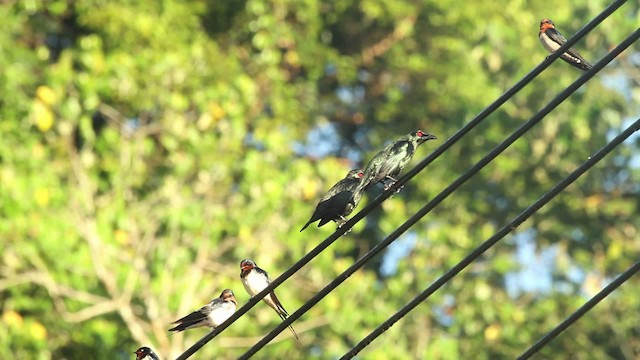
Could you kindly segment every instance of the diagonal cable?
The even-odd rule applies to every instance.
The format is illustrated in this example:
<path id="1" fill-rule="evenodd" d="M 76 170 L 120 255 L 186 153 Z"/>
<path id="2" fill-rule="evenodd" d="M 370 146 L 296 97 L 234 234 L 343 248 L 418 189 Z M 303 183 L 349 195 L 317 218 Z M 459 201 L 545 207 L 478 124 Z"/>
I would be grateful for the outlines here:
<path id="1" fill-rule="evenodd" d="M 380 335 L 426 299 L 503 238 L 551 200 L 599 161 L 611 151 L 635 132 L 640 130 L 640 118 L 635 123 L 630 126 L 623 132 L 602 148 L 594 155 L 589 157 L 587 161 L 565 178 L 515 218 L 508 224 L 502 228 L 478 247 L 421 293 L 373 331 L 341 358 L 340 360 L 351 359 Z M 636 32 L 640 34 L 640 29 Z"/>
<path id="2" fill-rule="evenodd" d="M 561 323 L 544 336 L 517 358 L 519 360 L 524 360 L 528 359 L 546 345 L 553 339 L 579 319 L 601 301 L 614 291 L 625 282 L 631 278 L 634 274 L 640 270 L 640 260 L 639 260 L 609 284 L 577 310 Z"/>
<path id="3" fill-rule="evenodd" d="M 287 319 L 286 319 L 240 357 L 240 359 L 247 359 L 253 355 L 276 336 L 287 326 L 296 320 L 361 267 L 369 260 L 383 250 L 459 187 L 467 181 L 543 118 L 612 60 L 640 37 L 640 28 L 610 52 L 601 60 L 594 65 L 592 69 L 586 72 L 554 98 L 550 102 L 487 155 L 440 193 L 380 243 L 374 247 L 302 306 Z M 397 183 L 390 188 L 391 193 L 395 190 Z M 352 219 L 347 224 L 352 223 Z"/>
<path id="4" fill-rule="evenodd" d="M 549 56 L 481 112 L 432 153 L 420 162 L 403 176 L 385 192 L 378 197 L 350 219 L 346 224 L 337 230 L 278 277 L 272 281 L 270 285 L 253 297 L 222 324 L 199 340 L 175 360 L 185 360 L 247 312 L 263 298 L 323 251 L 341 236 L 347 232 L 359 221 L 367 215 L 394 193 L 398 189 L 411 179 L 480 123 L 523 88 L 543 71 L 564 52 L 624 4 L 628 0 L 617 0 L 612 3 L 582 28 L 561 47 Z"/>

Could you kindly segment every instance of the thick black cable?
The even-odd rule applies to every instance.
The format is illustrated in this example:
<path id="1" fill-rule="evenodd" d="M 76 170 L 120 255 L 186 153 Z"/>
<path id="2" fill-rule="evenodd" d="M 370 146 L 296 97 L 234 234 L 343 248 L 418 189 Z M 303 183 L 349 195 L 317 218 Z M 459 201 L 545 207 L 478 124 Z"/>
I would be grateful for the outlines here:
<path id="1" fill-rule="evenodd" d="M 481 112 L 473 119 L 459 130 L 432 153 L 420 162 L 403 176 L 385 192 L 378 197 L 350 219 L 347 223 L 337 230 L 284 272 L 277 278 L 273 280 L 269 286 L 252 298 L 222 324 L 199 340 L 175 360 L 185 360 L 247 312 L 269 293 L 289 278 L 329 246 L 341 236 L 347 232 L 357 223 L 393 194 L 401 187 L 452 146 L 461 138 L 517 93 L 542 72 L 565 51 L 598 25 L 628 0 L 616 0 L 595 17 L 566 42 L 563 46 L 549 56 Z"/>
<path id="2" fill-rule="evenodd" d="M 635 132 L 640 130 L 640 118 L 635 123 L 630 126 L 623 132 L 608 143 L 579 167 L 511 221 L 483 243 L 475 249 L 436 281 L 368 335 L 341 358 L 341 360 L 350 359 L 359 353 L 363 348 L 367 346 L 380 335 L 426 299 L 503 238 L 508 234 L 513 231 L 523 222 L 545 205 L 562 191 L 603 158 L 611 151 Z M 636 32 L 640 33 L 640 29 Z"/>
<path id="3" fill-rule="evenodd" d="M 630 45 L 640 36 L 640 28 L 597 63 L 573 83 L 554 98 L 543 108 L 482 159 L 434 198 L 398 228 L 359 259 L 355 263 L 327 285 L 288 318 L 281 323 L 239 358 L 248 359 L 263 347 L 285 328 L 296 320 L 361 267 L 369 260 L 383 250 L 436 206 L 490 162 L 562 102 Z M 394 191 L 395 185 L 389 190 Z"/>
<path id="4" fill-rule="evenodd" d="M 634 274 L 640 270 L 640 260 L 639 260 L 593 297 L 561 323 L 544 336 L 517 358 L 519 360 L 523 360 L 528 359 L 546 345 L 553 339 L 579 319 L 625 282 L 631 278 Z"/>

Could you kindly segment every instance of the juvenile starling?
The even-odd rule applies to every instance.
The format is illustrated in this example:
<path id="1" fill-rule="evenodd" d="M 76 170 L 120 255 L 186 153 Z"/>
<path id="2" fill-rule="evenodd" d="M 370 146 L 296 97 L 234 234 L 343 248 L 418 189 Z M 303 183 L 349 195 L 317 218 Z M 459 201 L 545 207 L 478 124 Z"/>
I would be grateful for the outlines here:
<path id="1" fill-rule="evenodd" d="M 214 328 L 220 325 L 232 315 L 236 311 L 237 302 L 231 289 L 225 289 L 218 298 L 213 299 L 212 301 L 199 309 L 184 317 L 173 322 L 173 324 L 179 324 L 173 328 L 169 329 L 169 331 L 175 331 L 179 332 L 188 329 L 206 326 Z"/>
<path id="2" fill-rule="evenodd" d="M 358 186 L 364 174 L 361 169 L 354 169 L 349 171 L 345 178 L 344 178 L 337 183 L 322 197 L 309 221 L 303 227 L 300 231 L 301 232 L 314 222 L 320 220 L 318 227 L 321 227 L 333 219 L 340 228 L 347 220 L 344 218 L 349 215 L 357 205 L 362 196 L 362 192 L 354 195 L 354 191 Z"/>
<path id="3" fill-rule="evenodd" d="M 243 284 L 248 294 L 252 297 L 259 293 L 269 285 L 271 281 L 266 271 L 258 267 L 254 261 L 250 259 L 243 259 L 240 264 L 241 272 L 240 276 Z M 276 296 L 274 290 L 272 292 L 266 295 L 262 300 L 270 306 L 279 316 L 282 320 L 286 320 L 289 315 L 279 300 Z M 297 334 L 291 325 L 288 326 L 296 339 L 299 339 Z"/>
<path id="4" fill-rule="evenodd" d="M 136 350 L 134 353 L 136 356 L 136 360 L 144 360 L 148 355 L 150 359 L 155 360 L 159 360 L 159 358 L 151 348 L 144 346 Z"/>
<path id="5" fill-rule="evenodd" d="M 567 42 L 566 38 L 556 29 L 553 21 L 547 18 L 541 20 L 540 25 L 539 37 L 540 41 L 547 51 L 552 53 L 554 52 Z M 566 62 L 582 70 L 586 71 L 592 68 L 592 65 L 587 62 L 574 48 L 570 48 L 559 57 Z"/>
<path id="6" fill-rule="evenodd" d="M 417 130 L 390 144 L 380 151 L 371 159 L 366 168 L 361 182 L 354 192 L 357 194 L 381 181 L 390 180 L 393 182 L 383 187 L 386 191 L 393 183 L 398 182 L 396 178 L 411 160 L 418 146 L 427 140 L 438 139 L 435 135 L 429 134 L 420 130 Z"/>

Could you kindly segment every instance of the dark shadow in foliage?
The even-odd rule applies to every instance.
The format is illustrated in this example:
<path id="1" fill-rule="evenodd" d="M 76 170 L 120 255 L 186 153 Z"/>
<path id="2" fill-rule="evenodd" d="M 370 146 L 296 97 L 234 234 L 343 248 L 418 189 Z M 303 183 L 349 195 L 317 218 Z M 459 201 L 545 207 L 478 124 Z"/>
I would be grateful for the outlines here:
<path id="1" fill-rule="evenodd" d="M 218 0 L 207 2 L 207 11 L 201 17 L 203 25 L 208 35 L 212 37 L 229 31 L 232 27 L 233 21 L 237 15 L 244 11 L 247 0 Z"/>

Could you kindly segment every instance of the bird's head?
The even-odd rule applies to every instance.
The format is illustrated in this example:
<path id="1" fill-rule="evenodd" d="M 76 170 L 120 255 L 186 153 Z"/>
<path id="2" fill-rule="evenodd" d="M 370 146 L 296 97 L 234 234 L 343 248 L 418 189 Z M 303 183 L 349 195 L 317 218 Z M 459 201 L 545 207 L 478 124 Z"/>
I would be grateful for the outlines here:
<path id="1" fill-rule="evenodd" d="M 240 262 L 240 267 L 242 271 L 247 271 L 252 269 L 256 267 L 256 263 L 253 260 L 249 259 L 245 259 Z"/>
<path id="2" fill-rule="evenodd" d="M 437 139 L 436 135 L 429 134 L 421 130 L 417 130 L 417 131 L 411 133 L 411 137 L 415 139 L 419 144 L 429 140 Z"/>
<path id="3" fill-rule="evenodd" d="M 364 173 L 362 169 L 353 169 L 349 171 L 346 177 L 347 178 L 358 179 L 363 177 L 364 175 Z"/>
<path id="4" fill-rule="evenodd" d="M 545 18 L 540 21 L 540 31 L 543 32 L 551 28 L 555 28 L 555 24 L 554 23 L 551 19 Z"/>
<path id="5" fill-rule="evenodd" d="M 135 355 L 136 353 L 136 360 L 141 360 L 152 353 L 152 350 L 148 347 L 145 346 L 141 347 L 134 352 Z"/>
<path id="6" fill-rule="evenodd" d="M 223 290 L 219 298 L 226 301 L 232 301 L 233 303 L 237 303 L 236 299 L 232 290 L 228 289 L 224 289 L 226 290 Z"/>

